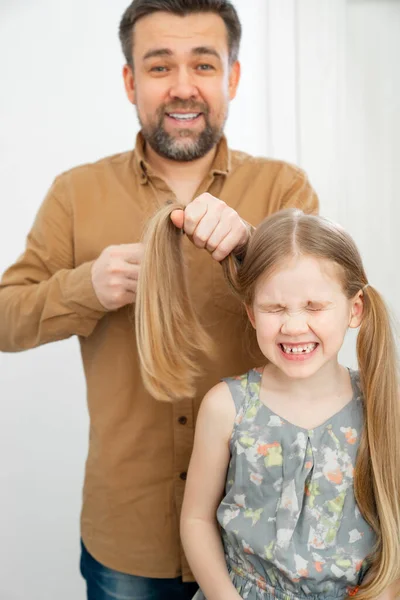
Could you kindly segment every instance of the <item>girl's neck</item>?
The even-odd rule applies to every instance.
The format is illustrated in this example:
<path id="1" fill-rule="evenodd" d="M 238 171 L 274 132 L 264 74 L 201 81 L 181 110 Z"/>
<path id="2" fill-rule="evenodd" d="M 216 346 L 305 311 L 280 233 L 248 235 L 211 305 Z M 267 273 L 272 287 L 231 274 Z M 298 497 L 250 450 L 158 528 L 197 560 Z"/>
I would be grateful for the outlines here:
<path id="1" fill-rule="evenodd" d="M 345 407 L 352 400 L 353 394 L 352 384 L 347 370 L 336 362 L 335 364 L 327 364 L 312 376 L 304 379 L 297 379 L 289 378 L 272 364 L 266 366 L 263 373 L 260 394 L 260 401 L 277 415 L 296 426 L 305 429 L 313 429 L 321 425 Z"/>
<path id="2" fill-rule="evenodd" d="M 304 379 L 300 378 L 296 379 L 287 376 L 273 364 L 269 364 L 265 367 L 263 375 L 263 382 L 271 393 L 294 397 L 299 401 L 303 399 L 309 402 L 320 402 L 322 398 L 332 394 L 332 390 L 336 390 L 338 395 L 342 395 L 349 386 L 349 376 L 347 370 L 336 361 L 326 364 L 313 375 Z"/>

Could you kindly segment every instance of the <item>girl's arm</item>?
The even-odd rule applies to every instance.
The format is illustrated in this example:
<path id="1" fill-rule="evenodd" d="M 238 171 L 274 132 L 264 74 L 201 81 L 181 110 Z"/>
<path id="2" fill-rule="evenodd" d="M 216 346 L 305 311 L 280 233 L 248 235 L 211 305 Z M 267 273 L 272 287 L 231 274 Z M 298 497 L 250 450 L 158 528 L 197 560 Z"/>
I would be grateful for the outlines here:
<path id="1" fill-rule="evenodd" d="M 232 398 L 226 383 L 220 383 L 209 391 L 202 402 L 197 420 L 194 447 L 188 472 L 181 519 L 181 536 L 186 555 L 194 575 L 207 600 L 241 600 L 230 579 L 225 560 L 222 542 L 216 518 L 216 511 L 223 495 L 227 470 L 230 458 L 229 443 L 236 412 Z"/>

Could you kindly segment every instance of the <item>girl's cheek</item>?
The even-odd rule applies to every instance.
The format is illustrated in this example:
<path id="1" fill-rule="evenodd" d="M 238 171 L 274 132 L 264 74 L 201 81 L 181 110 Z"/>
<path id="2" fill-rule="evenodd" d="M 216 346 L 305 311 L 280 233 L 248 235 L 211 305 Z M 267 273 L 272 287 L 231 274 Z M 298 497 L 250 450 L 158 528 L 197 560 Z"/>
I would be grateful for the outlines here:
<path id="1" fill-rule="evenodd" d="M 338 327 L 338 320 L 331 314 L 321 313 L 312 320 L 312 326 L 322 334 L 320 335 L 326 334 L 325 335 L 332 331 L 337 331 Z"/>
<path id="2" fill-rule="evenodd" d="M 281 327 L 282 323 L 283 322 L 281 318 L 271 314 L 264 313 L 260 313 L 255 315 L 255 319 L 256 327 L 258 326 L 267 328 L 269 330 L 274 330 Z"/>

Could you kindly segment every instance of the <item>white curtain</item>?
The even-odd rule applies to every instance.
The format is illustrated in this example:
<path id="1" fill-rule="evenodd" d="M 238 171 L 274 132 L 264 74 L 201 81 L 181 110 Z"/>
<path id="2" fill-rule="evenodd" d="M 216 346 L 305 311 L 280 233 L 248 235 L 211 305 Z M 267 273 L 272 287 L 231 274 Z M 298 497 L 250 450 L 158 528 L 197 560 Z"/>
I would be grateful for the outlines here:
<path id="1" fill-rule="evenodd" d="M 235 129 L 235 122 L 230 125 L 230 137 L 241 141 L 244 135 L 248 151 L 285 159 L 298 164 L 306 170 L 321 200 L 321 213 L 339 222 L 349 230 L 360 248 L 371 284 L 383 293 L 395 318 L 400 316 L 400 310 L 397 300 L 400 290 L 400 278 L 397 273 L 397 258 L 400 254 L 400 200 L 397 188 L 397 177 L 400 167 L 400 71 L 398 67 L 400 52 L 400 2 L 396 0 L 266 0 L 252 0 L 242 3 L 238 0 L 236 4 L 245 23 L 242 56 L 246 81 L 236 111 L 243 114 L 243 126 Z M 341 359 L 355 367 L 354 335 L 349 335 Z"/>

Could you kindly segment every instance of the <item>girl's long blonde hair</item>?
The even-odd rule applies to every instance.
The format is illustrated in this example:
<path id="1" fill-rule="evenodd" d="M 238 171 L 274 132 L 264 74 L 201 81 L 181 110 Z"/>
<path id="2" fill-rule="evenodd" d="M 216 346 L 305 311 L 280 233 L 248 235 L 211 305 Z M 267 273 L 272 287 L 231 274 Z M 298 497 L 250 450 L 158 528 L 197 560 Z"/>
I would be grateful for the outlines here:
<path id="1" fill-rule="evenodd" d="M 376 545 L 370 557 L 371 564 L 366 583 L 360 587 L 356 597 L 362 600 L 375 600 L 386 588 L 400 577 L 400 406 L 396 347 L 387 309 L 381 296 L 368 282 L 359 252 L 350 235 L 337 225 L 322 217 L 307 215 L 296 209 L 288 209 L 275 214 L 263 221 L 252 236 L 240 260 L 232 254 L 221 263 L 227 279 L 233 291 L 246 306 L 252 305 L 256 283 L 261 276 L 268 277 L 288 257 L 306 255 L 328 260 L 336 263 L 344 294 L 351 299 L 363 289 L 364 310 L 357 342 L 357 354 L 364 401 L 364 425 L 355 470 L 355 495 L 360 511 L 377 535 Z M 145 385 L 153 396 L 165 401 L 194 395 L 196 378 L 199 373 L 194 357 L 197 351 L 210 352 L 210 339 L 205 333 L 192 306 L 186 283 L 180 242 L 181 234 L 170 221 L 170 213 L 180 205 L 170 205 L 161 210 L 152 220 L 147 232 L 145 254 L 140 273 L 136 306 L 136 334 Z"/>
<path id="2" fill-rule="evenodd" d="M 144 250 L 137 290 L 135 312 L 135 328 L 142 378 L 146 388 L 154 398 L 163 401 L 171 401 L 193 397 L 195 393 L 195 379 L 202 374 L 196 360 L 196 354 L 200 351 L 212 354 L 212 341 L 201 325 L 191 302 L 185 274 L 185 266 L 181 246 L 183 233 L 171 222 L 170 215 L 173 210 L 183 208 L 179 205 L 167 204 L 149 222 L 144 235 Z"/>

